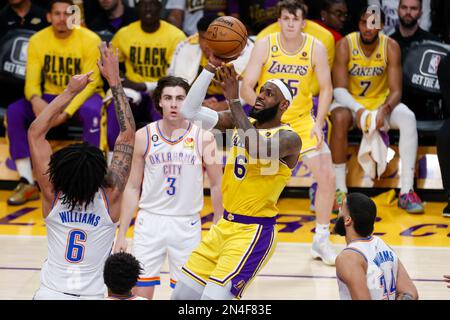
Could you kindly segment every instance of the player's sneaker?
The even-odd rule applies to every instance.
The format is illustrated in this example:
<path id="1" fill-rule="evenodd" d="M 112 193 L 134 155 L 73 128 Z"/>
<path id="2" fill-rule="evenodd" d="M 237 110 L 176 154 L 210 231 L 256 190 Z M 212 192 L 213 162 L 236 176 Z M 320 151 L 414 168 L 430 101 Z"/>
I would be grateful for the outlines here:
<path id="1" fill-rule="evenodd" d="M 347 194 L 347 193 L 338 189 L 337 188 L 335 195 L 335 200 L 332 211 L 334 214 L 338 214 L 339 213 L 339 209 L 343 202 Z"/>
<path id="2" fill-rule="evenodd" d="M 321 241 L 313 240 L 311 251 L 312 257 L 315 259 L 321 259 L 324 263 L 328 265 L 333 266 L 335 265 L 336 256 L 337 256 L 335 251 L 332 247 L 331 244 L 328 239 L 324 241 Z"/>
<path id="3" fill-rule="evenodd" d="M 27 183 L 22 180 L 17 186 L 14 190 L 12 195 L 9 197 L 7 201 L 8 205 L 21 205 L 27 202 L 28 201 L 34 200 L 38 200 L 39 198 L 39 190 L 37 186 Z"/>
<path id="4" fill-rule="evenodd" d="M 450 201 L 444 209 L 443 208 L 442 216 L 450 218 Z"/>
<path id="5" fill-rule="evenodd" d="M 409 213 L 422 213 L 424 212 L 424 208 L 420 198 L 419 197 L 413 190 L 410 190 L 409 193 L 399 194 L 398 204 L 398 208 L 399 207 L 405 210 Z"/>
<path id="6" fill-rule="evenodd" d="M 315 201 L 317 189 L 317 184 L 318 183 L 314 182 L 309 189 L 310 207 L 310 209 L 308 209 L 312 212 L 315 212 Z"/>

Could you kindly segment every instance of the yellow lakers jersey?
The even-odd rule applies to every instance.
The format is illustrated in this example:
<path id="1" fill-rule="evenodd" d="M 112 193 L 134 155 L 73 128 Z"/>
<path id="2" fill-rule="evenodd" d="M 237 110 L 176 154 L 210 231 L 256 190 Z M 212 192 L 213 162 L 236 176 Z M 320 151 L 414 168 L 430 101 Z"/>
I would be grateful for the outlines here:
<path id="1" fill-rule="evenodd" d="M 133 22 L 127 26 L 120 29 L 116 34 L 112 40 L 113 46 L 119 49 L 119 58 L 120 62 L 125 62 L 126 72 L 126 77 L 130 80 L 136 82 L 156 82 L 162 77 L 167 75 L 167 71 L 173 54 L 178 44 L 186 38 L 183 32 L 174 26 L 166 22 L 161 20 L 159 29 L 152 33 L 147 33 L 142 30 L 140 21 Z"/>
<path id="2" fill-rule="evenodd" d="M 280 39 L 280 33 L 273 33 L 269 35 L 269 49 L 265 63 L 262 69 L 261 75 L 258 81 L 258 87 L 256 92 L 258 93 L 267 80 L 274 78 L 280 79 L 290 86 L 294 96 L 292 103 L 282 117 L 283 122 L 288 123 L 301 116 L 310 113 L 313 105 L 312 100 L 311 82 L 314 76 L 312 64 L 312 57 L 314 46 L 315 38 L 309 35 L 303 34 L 303 44 L 297 52 L 291 53 L 287 53 L 282 47 Z"/>
<path id="3" fill-rule="evenodd" d="M 274 161 L 269 160 L 250 158 L 245 148 L 243 140 L 241 141 L 235 129 L 232 140 L 232 146 L 228 153 L 227 160 L 223 177 L 222 188 L 223 200 L 224 208 L 229 212 L 247 216 L 260 217 L 273 217 L 278 214 L 278 210 L 276 206 L 280 195 L 290 178 L 291 174 L 291 169 L 284 163 L 278 160 Z M 272 136 L 282 130 L 293 130 L 287 125 L 282 125 L 278 127 L 270 129 L 258 129 L 259 134 L 268 137 Z"/>
<path id="4" fill-rule="evenodd" d="M 374 110 L 381 106 L 385 101 L 389 93 L 387 70 L 387 53 L 388 37 L 379 32 L 379 44 L 370 57 L 367 57 L 362 50 L 360 44 L 360 36 L 359 32 L 355 32 L 346 36 L 349 46 L 350 56 L 348 66 L 349 83 L 348 90 L 357 102 L 361 104 L 367 109 Z"/>
<path id="5" fill-rule="evenodd" d="M 331 32 L 319 24 L 311 20 L 305 19 L 305 26 L 302 31 L 306 34 L 312 36 L 322 43 L 326 47 L 327 51 L 328 62 L 331 69 L 333 65 L 335 53 L 335 41 L 333 36 Z M 260 39 L 272 33 L 276 32 L 280 32 L 280 25 L 277 21 L 264 29 L 257 35 L 256 40 Z M 318 96 L 320 91 L 320 87 L 317 79 L 314 75 L 311 85 L 311 89 L 313 96 Z"/>

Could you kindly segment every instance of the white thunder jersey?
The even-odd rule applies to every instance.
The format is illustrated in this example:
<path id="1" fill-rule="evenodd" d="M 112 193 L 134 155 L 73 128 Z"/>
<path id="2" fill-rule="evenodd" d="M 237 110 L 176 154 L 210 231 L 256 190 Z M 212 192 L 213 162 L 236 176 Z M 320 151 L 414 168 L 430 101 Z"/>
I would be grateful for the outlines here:
<path id="1" fill-rule="evenodd" d="M 96 194 L 93 202 L 86 208 L 77 206 L 71 212 L 69 205 L 62 205 L 61 194 L 57 195 L 51 210 L 45 221 L 47 230 L 48 246 L 48 257 L 43 266 L 41 274 L 41 284 L 50 289 L 60 292 L 85 296 L 90 295 L 104 295 L 106 288 L 103 279 L 103 266 L 111 251 L 115 235 L 116 224 L 110 219 L 108 203 L 104 190 L 100 189 Z"/>
<path id="2" fill-rule="evenodd" d="M 179 216 L 198 215 L 203 206 L 203 178 L 202 155 L 202 129 L 189 122 L 188 129 L 178 129 L 179 139 L 171 140 L 163 136 L 160 126 L 162 120 L 147 124 L 147 149 L 145 155 L 145 163 L 141 197 L 139 203 L 139 209 L 152 214 Z"/>
<path id="3" fill-rule="evenodd" d="M 348 244 L 344 250 L 352 250 L 362 255 L 368 264 L 366 276 L 368 286 L 372 300 L 395 300 L 396 294 L 396 287 L 398 267 L 398 257 L 394 251 L 382 240 L 376 236 L 370 236 L 372 237 L 355 240 Z M 341 300 L 351 300 L 351 295 L 346 285 L 340 280 L 338 275 L 338 280 L 339 292 Z"/>

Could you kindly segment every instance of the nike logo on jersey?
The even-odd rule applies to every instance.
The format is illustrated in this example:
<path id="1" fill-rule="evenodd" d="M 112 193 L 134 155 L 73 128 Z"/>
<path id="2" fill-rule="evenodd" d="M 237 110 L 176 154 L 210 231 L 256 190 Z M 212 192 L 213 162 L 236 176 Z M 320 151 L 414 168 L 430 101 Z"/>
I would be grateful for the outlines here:
<path id="1" fill-rule="evenodd" d="M 191 226 L 192 226 L 198 223 L 198 221 L 199 221 L 201 220 L 197 220 L 193 222 L 191 222 Z"/>
<path id="2" fill-rule="evenodd" d="M 154 143 L 153 145 L 154 147 L 158 147 L 160 145 L 164 143 L 162 142 L 158 143 Z"/>
<path id="3" fill-rule="evenodd" d="M 99 132 L 99 128 L 95 129 L 91 129 L 88 131 L 92 134 L 98 132 Z"/>

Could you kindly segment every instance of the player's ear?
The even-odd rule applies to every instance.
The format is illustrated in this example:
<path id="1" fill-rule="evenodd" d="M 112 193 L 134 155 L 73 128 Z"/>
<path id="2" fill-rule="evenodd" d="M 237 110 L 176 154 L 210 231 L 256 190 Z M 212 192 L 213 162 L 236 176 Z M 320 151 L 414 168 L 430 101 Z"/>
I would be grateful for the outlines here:
<path id="1" fill-rule="evenodd" d="M 283 112 L 287 110 L 290 104 L 288 100 L 285 99 L 283 102 L 281 102 L 279 107 L 282 112 L 283 110 Z"/>
<path id="2" fill-rule="evenodd" d="M 52 21 L 51 17 L 51 13 L 49 12 L 48 11 L 46 15 L 47 21 L 50 25 L 51 23 L 51 19 Z"/>
<path id="3" fill-rule="evenodd" d="M 345 226 L 350 226 L 353 222 L 351 217 L 349 216 L 345 217 L 344 218 L 344 222 Z"/>

